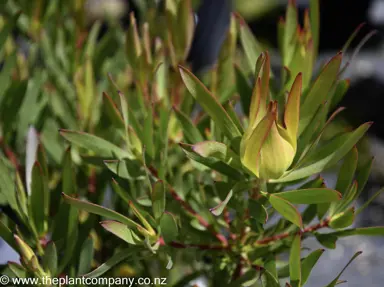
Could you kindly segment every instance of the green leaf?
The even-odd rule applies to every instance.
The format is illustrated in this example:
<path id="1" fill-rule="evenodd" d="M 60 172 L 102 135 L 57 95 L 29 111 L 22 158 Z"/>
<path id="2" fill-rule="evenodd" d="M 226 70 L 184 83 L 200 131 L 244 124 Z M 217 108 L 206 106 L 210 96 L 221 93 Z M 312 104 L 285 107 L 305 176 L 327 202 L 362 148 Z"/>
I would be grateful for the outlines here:
<path id="1" fill-rule="evenodd" d="M 10 55 L 9 55 L 5 61 L 5 63 L 0 72 L 0 108 L 4 101 L 3 97 L 7 91 L 12 81 L 11 73 L 14 67 L 16 66 L 17 62 L 17 56 L 16 52 Z"/>
<path id="2" fill-rule="evenodd" d="M 283 57 L 283 65 L 288 67 L 293 57 L 295 51 L 297 39 L 298 30 L 297 29 L 298 25 L 298 21 L 297 10 L 296 5 L 294 1 L 289 1 L 287 6 L 286 13 L 284 30 L 283 43 L 282 41 L 283 47 L 282 55 Z"/>
<path id="3" fill-rule="evenodd" d="M 237 16 L 240 25 L 239 29 L 240 39 L 241 44 L 244 50 L 246 56 L 249 69 L 253 70 L 256 63 L 257 59 L 259 56 L 263 51 L 263 49 L 254 36 L 254 35 L 250 29 L 247 25 L 244 19 L 240 18 L 240 16 Z"/>
<path id="4" fill-rule="evenodd" d="M 343 237 L 355 235 L 370 236 L 384 236 L 384 227 L 380 226 L 381 227 L 367 227 L 348 229 L 342 230 L 330 233 L 327 234 L 339 237 Z"/>
<path id="5" fill-rule="evenodd" d="M 310 22 L 312 38 L 314 53 L 314 63 L 316 60 L 319 46 L 320 30 L 320 9 L 319 0 L 310 0 Z"/>
<path id="6" fill-rule="evenodd" d="M 143 143 L 148 154 L 152 159 L 154 158 L 156 154 L 155 153 L 154 136 L 153 109 L 152 105 L 151 105 L 147 114 L 147 116 L 144 121 L 143 132 Z"/>
<path id="7" fill-rule="evenodd" d="M 215 207 L 210 209 L 210 212 L 216 216 L 217 216 L 221 215 L 224 209 L 227 205 L 233 194 L 233 190 L 231 189 L 229 193 L 227 194 L 226 198 Z"/>
<path id="8" fill-rule="evenodd" d="M 174 240 L 178 237 L 178 229 L 176 221 L 174 217 L 171 213 L 167 212 L 165 212 L 161 218 L 160 222 L 161 232 L 162 235 L 165 242 L 168 243 Z"/>
<path id="9" fill-rule="evenodd" d="M 79 275 L 87 273 L 91 268 L 92 261 L 94 256 L 94 249 L 93 244 L 94 246 L 93 239 L 91 238 L 87 238 L 84 242 L 81 249 L 79 260 L 79 265 L 77 274 Z"/>
<path id="10" fill-rule="evenodd" d="M 276 262 L 275 258 L 271 258 L 273 259 L 270 259 L 264 264 L 266 280 L 267 282 L 266 286 L 273 287 L 280 287 L 278 276 L 276 268 Z"/>
<path id="11" fill-rule="evenodd" d="M 339 53 L 329 61 L 325 67 L 322 70 L 310 89 L 308 93 L 304 98 L 304 102 L 301 108 L 299 134 L 304 130 L 304 129 L 310 122 L 317 109 L 326 98 L 337 78 L 339 71 L 342 59 L 342 53 Z"/>
<path id="12" fill-rule="evenodd" d="M 104 160 L 104 164 L 108 167 L 107 168 L 118 176 L 125 179 L 136 180 L 141 180 L 145 178 L 145 172 L 140 162 L 139 161 L 131 160 Z"/>
<path id="13" fill-rule="evenodd" d="M 2 27 L 1 31 L 0 32 L 0 51 L 4 50 L 3 49 L 3 47 L 9 35 L 16 24 L 16 23 L 18 19 L 21 14 L 21 12 L 18 12 L 15 14 L 9 19 L 6 22 Z"/>
<path id="14" fill-rule="evenodd" d="M 321 256 L 324 252 L 324 249 L 319 249 L 312 252 L 306 257 L 301 261 L 301 282 L 302 286 L 304 286 L 308 279 L 313 268 Z"/>
<path id="15" fill-rule="evenodd" d="M 236 81 L 237 93 L 239 94 L 242 107 L 244 114 L 249 115 L 249 112 L 252 95 L 252 87 L 250 81 L 248 80 L 246 75 L 241 71 L 239 67 L 236 66 L 235 69 Z"/>
<path id="16" fill-rule="evenodd" d="M 101 157 L 122 159 L 125 158 L 133 158 L 132 154 L 103 139 L 93 135 L 83 132 L 79 132 L 60 129 L 60 134 L 67 140 L 73 144 L 79 147 L 90 150 L 96 154 Z"/>
<path id="17" fill-rule="evenodd" d="M 204 157 L 194 151 L 194 147 L 195 146 L 182 143 L 178 143 L 189 158 L 210 168 L 230 177 L 237 180 L 241 178 L 242 176 L 240 172 L 236 169 L 216 158 L 212 157 Z M 222 155 L 224 155 L 219 153 L 221 157 Z"/>
<path id="18" fill-rule="evenodd" d="M 256 219 L 258 223 L 264 224 L 267 222 L 268 218 L 268 213 L 266 209 L 259 201 L 252 199 L 250 199 L 248 203 L 249 213 L 249 214 L 251 217 Z"/>
<path id="19" fill-rule="evenodd" d="M 289 264 L 290 280 L 292 287 L 301 286 L 301 259 L 300 261 L 301 255 L 301 236 L 302 235 L 298 234 L 294 237 L 291 247 L 290 251 Z"/>
<path id="20" fill-rule="evenodd" d="M 338 238 L 338 237 L 332 234 L 327 234 L 315 233 L 315 236 L 319 243 L 325 247 L 331 249 L 335 249 L 336 247 L 336 242 Z"/>
<path id="21" fill-rule="evenodd" d="M 359 252 L 356 252 L 352 258 L 351 258 L 347 264 L 338 275 L 333 281 L 326 286 L 327 287 L 333 287 L 337 285 L 338 281 L 342 274 L 346 269 L 353 261 L 356 258 L 361 254 L 362 254 L 362 251 L 357 251 Z"/>
<path id="22" fill-rule="evenodd" d="M 352 147 L 354 148 L 347 154 L 341 167 L 338 175 L 338 179 L 336 185 L 336 190 L 338 190 L 341 194 L 345 194 L 347 190 L 352 182 L 357 167 L 358 157 L 358 152 L 356 147 Z"/>
<path id="23" fill-rule="evenodd" d="M 315 153 L 311 158 L 307 160 L 307 165 L 286 173 L 286 175 L 283 175 L 280 179 L 274 180 L 270 180 L 270 182 L 285 182 L 292 181 L 303 178 L 307 177 L 320 172 L 326 168 L 333 166 L 335 164 L 347 154 L 353 147 L 363 136 L 370 127 L 372 123 L 365 123 L 358 128 L 354 131 L 340 136 L 334 139 L 330 142 L 326 144 Z"/>
<path id="24" fill-rule="evenodd" d="M 357 187 L 358 185 L 357 197 L 360 195 L 364 188 L 368 180 L 370 173 L 371 175 L 372 164 L 374 159 L 372 158 L 371 158 L 359 168 L 358 168 L 356 177 Z"/>
<path id="25" fill-rule="evenodd" d="M 12 209 L 19 213 L 18 206 L 15 195 L 15 187 L 14 178 L 13 176 L 15 171 L 8 160 L 1 156 L 0 157 L 0 204 L 3 205 L 9 204 Z"/>
<path id="26" fill-rule="evenodd" d="M 280 213 L 284 218 L 298 226 L 300 228 L 302 228 L 302 219 L 300 214 L 296 208 L 288 201 L 276 195 L 272 194 L 269 197 L 269 201 L 274 209 Z"/>
<path id="27" fill-rule="evenodd" d="M 14 239 L 14 237 L 12 232 L 0 219 L 0 237 L 10 246 L 16 251 L 18 251 L 18 248 Z"/>
<path id="28" fill-rule="evenodd" d="M 165 185 L 163 181 L 159 180 L 154 185 L 152 189 L 151 200 L 152 198 L 152 208 L 155 219 L 159 219 L 162 215 L 164 213 L 166 204 L 166 200 Z"/>
<path id="29" fill-rule="evenodd" d="M 329 226 L 334 229 L 338 229 L 345 228 L 353 224 L 355 216 L 355 211 L 354 207 L 352 207 L 347 210 L 347 211 L 337 214 L 331 218 L 330 223 L 329 221 Z"/>
<path id="30" fill-rule="evenodd" d="M 124 120 L 117 106 L 113 101 L 112 99 L 107 93 L 103 92 L 103 106 L 105 109 L 106 115 L 108 116 L 112 123 L 115 128 L 120 128 L 124 129 L 125 125 L 124 124 Z"/>
<path id="31" fill-rule="evenodd" d="M 155 237 L 156 235 L 156 233 L 149 222 L 146 220 L 144 212 L 142 212 L 138 209 L 136 207 L 132 201 L 130 203 L 129 201 L 129 206 L 135 215 L 141 222 L 146 229 L 145 232 L 148 236 Z M 140 225 L 139 230 L 139 231 L 143 231 L 143 229 Z"/>
<path id="32" fill-rule="evenodd" d="M 103 221 L 100 223 L 104 229 L 105 229 L 130 244 L 136 245 L 141 243 L 142 245 L 142 241 L 137 235 L 137 234 L 126 225 L 116 221 L 109 220 L 107 221 Z"/>
<path id="33" fill-rule="evenodd" d="M 182 128 L 184 137 L 188 142 L 192 144 L 204 141 L 204 139 L 197 127 L 194 125 L 188 116 L 179 110 L 175 107 L 173 107 L 173 109 L 180 124 Z"/>
<path id="34" fill-rule="evenodd" d="M 47 270 L 51 276 L 55 276 L 56 274 L 57 269 L 58 265 L 58 256 L 55 243 L 52 241 L 50 242 L 49 242 L 44 251 L 44 255 L 42 259 L 42 263 L 44 270 Z"/>
<path id="35" fill-rule="evenodd" d="M 292 203 L 297 204 L 312 204 L 330 202 L 337 201 L 341 199 L 341 194 L 335 190 L 330 189 L 326 188 L 312 188 L 308 189 L 303 189 L 287 191 L 282 192 L 278 193 L 278 196 Z"/>
<path id="36" fill-rule="evenodd" d="M 357 215 L 363 211 L 370 203 L 384 191 L 384 188 L 382 188 L 378 191 L 370 198 L 360 207 L 357 209 L 356 214 Z"/>
<path id="37" fill-rule="evenodd" d="M 108 218 L 115 220 L 127 225 L 128 227 L 136 229 L 137 228 L 141 226 L 137 224 L 137 223 L 117 212 L 103 207 L 89 202 L 76 199 L 68 196 L 62 193 L 63 199 L 66 203 L 70 204 L 79 209 Z"/>
<path id="38" fill-rule="evenodd" d="M 242 166 L 239 156 L 235 153 L 225 144 L 213 141 L 204 141 L 193 145 L 192 150 L 199 155 L 205 158 L 214 158 L 223 162 L 236 169 L 241 170 Z"/>
<path id="39" fill-rule="evenodd" d="M 337 84 L 336 85 L 335 91 L 332 97 L 331 105 L 330 106 L 330 110 L 334 110 L 341 101 L 346 93 L 350 86 L 350 80 L 348 79 L 342 79 L 344 80 L 339 80 Z M 319 0 L 315 0 L 317 1 Z"/>
<path id="40" fill-rule="evenodd" d="M 183 67 L 179 66 L 179 70 L 183 81 L 185 85 L 191 94 L 208 114 L 213 120 L 223 133 L 231 140 L 242 135 L 235 124 L 221 105 L 218 101 L 198 79 L 189 71 Z"/>
<path id="41" fill-rule="evenodd" d="M 95 278 L 99 277 L 107 272 L 112 268 L 117 265 L 121 262 L 125 260 L 129 259 L 129 257 L 134 257 L 141 250 L 137 249 L 128 248 L 117 252 L 109 259 L 104 263 L 102 264 L 97 268 L 89 273 L 82 275 L 82 277 L 91 278 Z"/>
<path id="42" fill-rule="evenodd" d="M 42 170 L 41 165 L 36 161 L 32 170 L 31 194 L 29 198 L 29 214 L 36 229 L 39 235 L 43 235 L 47 228 L 47 221 L 49 206 L 49 202 L 48 185 L 47 180 Z"/>

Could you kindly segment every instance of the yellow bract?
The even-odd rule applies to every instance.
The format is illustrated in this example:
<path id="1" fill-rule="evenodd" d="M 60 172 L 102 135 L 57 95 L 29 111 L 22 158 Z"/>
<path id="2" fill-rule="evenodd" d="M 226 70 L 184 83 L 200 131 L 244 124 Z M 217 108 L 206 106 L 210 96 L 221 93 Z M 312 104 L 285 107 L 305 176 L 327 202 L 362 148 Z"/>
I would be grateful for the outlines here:
<path id="1" fill-rule="evenodd" d="M 278 119 L 278 106 L 276 101 L 267 103 L 269 96 L 269 74 L 270 64 L 268 52 L 260 56 L 256 65 L 256 83 L 253 92 L 251 103 L 248 128 L 242 138 L 240 151 L 242 164 L 259 178 L 266 179 L 278 179 L 289 168 L 295 156 L 297 147 L 297 136 L 299 120 L 300 99 L 302 82 L 302 75 L 298 74 L 293 84 L 287 100 L 282 124 Z"/>

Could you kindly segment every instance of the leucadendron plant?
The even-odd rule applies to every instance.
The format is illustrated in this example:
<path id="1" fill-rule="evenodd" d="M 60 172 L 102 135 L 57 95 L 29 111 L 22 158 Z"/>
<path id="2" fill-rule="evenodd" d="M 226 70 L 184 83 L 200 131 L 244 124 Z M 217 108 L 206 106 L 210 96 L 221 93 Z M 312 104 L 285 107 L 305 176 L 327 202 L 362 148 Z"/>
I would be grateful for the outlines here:
<path id="1" fill-rule="evenodd" d="M 332 252 L 339 238 L 355 235 L 384 236 L 384 227 L 357 228 L 353 226 L 356 217 L 382 190 L 357 209 L 356 200 L 363 191 L 371 170 L 372 160 L 363 154 L 359 142 L 372 124 L 365 123 L 354 129 L 335 129 L 336 116 L 344 109 L 337 106 L 350 84 L 342 75 L 349 64 L 342 59 L 353 36 L 340 52 L 315 72 L 319 40 L 319 3 L 313 0 L 300 27 L 295 2 L 289 1 L 285 19 L 279 20 L 278 29 L 281 72 L 271 69 L 271 58 L 278 59 L 277 54 L 257 41 L 240 15 L 233 14 L 216 64 L 207 72 L 194 75 L 187 60 L 195 29 L 192 1 L 186 0 L 167 0 L 162 10 L 156 6 L 157 1 L 145 1 L 139 22 L 132 13 L 128 30 L 124 32 L 117 23 L 110 22 L 108 31 L 100 36 L 101 22 L 95 22 L 89 31 L 83 1 L 24 1 L 8 0 L 1 3 L 0 59 L 3 64 L 0 73 L 0 207 L 0 237 L 20 255 L 20 261 L 1 265 L 1 273 L 10 277 L 134 277 L 165 278 L 168 286 L 202 286 L 198 279 L 207 286 L 306 286 L 313 268 L 324 252 Z M 315 238 L 325 249 L 304 250 L 306 238 Z M 337 174 L 337 182 L 328 187 L 321 176 L 325 171 Z M 341 283 L 342 267 L 339 274 L 330 274 L 328 287 Z M 362 252 L 357 250 L 348 264 Z"/>

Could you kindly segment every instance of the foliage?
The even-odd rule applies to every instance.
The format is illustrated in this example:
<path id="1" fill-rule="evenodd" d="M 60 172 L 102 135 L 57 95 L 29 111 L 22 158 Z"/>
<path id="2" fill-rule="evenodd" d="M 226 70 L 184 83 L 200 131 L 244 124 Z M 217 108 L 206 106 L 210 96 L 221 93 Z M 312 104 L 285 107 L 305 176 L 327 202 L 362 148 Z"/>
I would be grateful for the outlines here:
<path id="1" fill-rule="evenodd" d="M 8 0 L 1 3 L 0 57 L 3 64 L 0 73 L 0 203 L 2 207 L 0 236 L 20 254 L 20 263 L 11 262 L 2 268 L 2 272 L 12 277 L 104 276 L 165 277 L 171 286 L 184 286 L 197 277 L 207 278 L 210 286 L 304 286 L 324 250 L 313 250 L 304 256 L 303 244 L 308 237 L 315 237 L 326 249 L 334 249 L 338 238 L 353 235 L 384 236 L 384 227 L 352 228 L 355 217 L 362 209 L 355 210 L 356 199 L 363 192 L 373 160 L 360 159 L 357 144 L 372 123 L 366 123 L 353 130 L 341 131 L 330 138 L 324 136 L 334 118 L 343 110 L 335 108 L 350 84 L 343 77 L 342 53 L 334 55 L 318 74 L 314 73 L 319 37 L 319 1 L 313 0 L 300 28 L 296 7 L 292 0 L 288 5 L 285 19 L 279 22 L 279 48 L 283 59 L 281 73 L 271 72 L 271 56 L 254 37 L 241 17 L 234 13 L 217 63 L 209 72 L 199 78 L 190 72 L 186 60 L 193 36 L 193 15 L 190 1 L 167 0 L 163 12 L 150 3 L 140 22 L 132 15 L 126 33 L 116 22 L 109 23 L 110 29 L 100 38 L 101 23 L 97 22 L 88 30 L 82 1 L 39 1 Z M 327 187 L 319 173 L 338 167 L 337 186 Z M 290 252 L 288 262 L 282 261 L 280 254 Z M 340 274 L 328 286 L 339 284 Z"/>

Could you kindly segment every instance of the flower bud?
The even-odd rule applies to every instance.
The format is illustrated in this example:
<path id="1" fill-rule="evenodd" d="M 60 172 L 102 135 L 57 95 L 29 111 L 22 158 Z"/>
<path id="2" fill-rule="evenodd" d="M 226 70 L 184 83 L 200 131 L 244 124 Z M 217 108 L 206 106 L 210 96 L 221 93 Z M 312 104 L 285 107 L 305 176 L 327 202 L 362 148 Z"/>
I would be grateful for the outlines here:
<path id="1" fill-rule="evenodd" d="M 292 163 L 296 153 L 297 147 L 297 135 L 299 120 L 300 99 L 302 82 L 302 77 L 299 73 L 293 84 L 286 103 L 282 123 L 279 122 L 278 115 L 278 107 L 277 102 L 270 102 L 267 106 L 267 99 L 269 95 L 269 58 L 267 53 L 259 58 L 256 67 L 256 71 L 259 65 L 259 71 L 255 87 L 253 92 L 249 117 L 250 121 L 248 128 L 242 138 L 240 151 L 242 164 L 259 178 L 266 179 L 276 179 L 282 176 Z"/>

